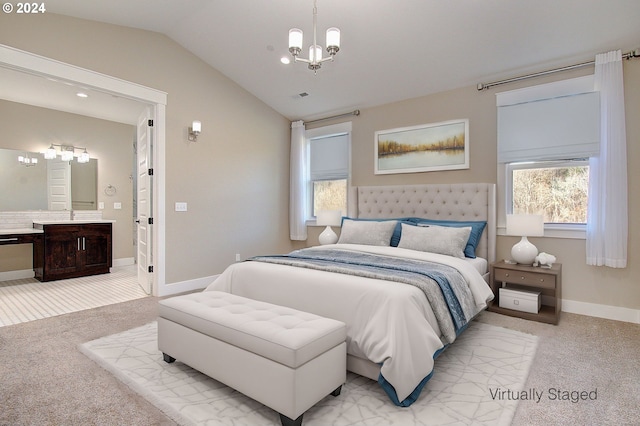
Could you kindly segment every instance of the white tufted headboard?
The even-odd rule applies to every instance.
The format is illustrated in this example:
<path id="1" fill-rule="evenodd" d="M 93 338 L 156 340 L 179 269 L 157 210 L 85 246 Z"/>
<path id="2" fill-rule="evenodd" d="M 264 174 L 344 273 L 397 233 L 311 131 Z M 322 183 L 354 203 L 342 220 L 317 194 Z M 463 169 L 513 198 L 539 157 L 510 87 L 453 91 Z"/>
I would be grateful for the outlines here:
<path id="1" fill-rule="evenodd" d="M 356 218 L 373 218 L 377 219 L 386 218 L 417 217 L 437 220 L 486 221 L 487 223 L 477 250 L 477 255 L 486 259 L 491 263 L 495 261 L 496 255 L 496 209 L 495 184 L 481 183 L 467 183 L 463 184 L 435 184 L 384 186 L 367 186 L 351 187 L 349 196 L 348 216 Z"/>

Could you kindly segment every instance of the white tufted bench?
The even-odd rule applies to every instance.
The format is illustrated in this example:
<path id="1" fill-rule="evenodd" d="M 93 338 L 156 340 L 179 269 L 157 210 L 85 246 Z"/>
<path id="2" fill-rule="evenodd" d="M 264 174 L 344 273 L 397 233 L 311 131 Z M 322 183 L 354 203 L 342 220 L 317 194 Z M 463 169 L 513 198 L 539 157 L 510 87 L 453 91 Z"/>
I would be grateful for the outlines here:
<path id="1" fill-rule="evenodd" d="M 159 301 L 158 346 L 166 362 L 180 361 L 235 389 L 278 412 L 283 425 L 301 425 L 303 413 L 330 393 L 337 397 L 346 378 L 346 327 L 343 322 L 219 291 L 205 291 Z"/>

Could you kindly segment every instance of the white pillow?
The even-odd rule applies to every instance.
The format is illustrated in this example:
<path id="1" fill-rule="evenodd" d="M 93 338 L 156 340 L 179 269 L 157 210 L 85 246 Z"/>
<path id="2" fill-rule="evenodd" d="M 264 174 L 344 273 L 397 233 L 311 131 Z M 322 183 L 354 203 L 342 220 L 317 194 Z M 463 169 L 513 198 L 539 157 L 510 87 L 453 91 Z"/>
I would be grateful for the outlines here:
<path id="1" fill-rule="evenodd" d="M 465 257 L 464 252 L 472 227 L 448 227 L 433 225 L 422 227 L 407 225 L 403 223 L 401 237 L 398 247 L 403 248 L 427 252 L 442 254 L 461 258 Z"/>
<path id="2" fill-rule="evenodd" d="M 356 221 L 344 218 L 338 244 L 358 244 L 380 246 L 390 246 L 391 237 L 397 224 L 396 220 L 378 221 Z"/>

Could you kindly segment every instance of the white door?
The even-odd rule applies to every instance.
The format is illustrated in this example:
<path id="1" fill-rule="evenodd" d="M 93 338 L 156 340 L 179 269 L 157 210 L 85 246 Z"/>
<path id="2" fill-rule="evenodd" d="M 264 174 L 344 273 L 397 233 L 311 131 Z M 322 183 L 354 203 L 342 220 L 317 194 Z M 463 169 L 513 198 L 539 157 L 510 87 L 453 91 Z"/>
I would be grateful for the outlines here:
<path id="1" fill-rule="evenodd" d="M 48 210 L 71 210 L 71 173 L 69 161 L 63 161 L 59 156 L 54 159 L 47 161 L 47 186 Z"/>
<path id="2" fill-rule="evenodd" d="M 153 168 L 151 163 L 153 136 L 154 132 L 152 108 L 148 107 L 138 119 L 137 130 L 137 195 L 137 264 L 138 270 L 137 275 L 139 284 L 147 294 L 151 294 L 153 281 L 151 268 L 153 264 L 152 259 L 152 176 L 148 171 Z"/>

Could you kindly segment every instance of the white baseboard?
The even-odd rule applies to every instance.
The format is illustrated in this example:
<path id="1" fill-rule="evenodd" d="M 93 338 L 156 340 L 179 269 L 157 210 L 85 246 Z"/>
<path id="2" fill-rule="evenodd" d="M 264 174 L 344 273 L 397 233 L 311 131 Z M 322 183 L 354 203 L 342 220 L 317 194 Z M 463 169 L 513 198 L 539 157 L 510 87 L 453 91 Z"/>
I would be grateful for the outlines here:
<path id="1" fill-rule="evenodd" d="M 563 299 L 562 302 L 562 311 L 565 312 L 578 314 L 614 320 L 640 324 L 640 310 L 628 308 L 582 302 Z"/>
<path id="2" fill-rule="evenodd" d="M 206 287 L 210 284 L 220 275 L 215 275 L 211 276 L 205 277 L 179 282 L 173 283 L 165 285 L 161 293 L 157 295 L 161 297 L 207 288 Z"/>
<path id="3" fill-rule="evenodd" d="M 21 279 L 30 278 L 34 278 L 35 274 L 33 269 L 29 269 L 27 270 L 18 270 L 12 271 L 0 272 L 0 281 L 5 281 Z"/>

